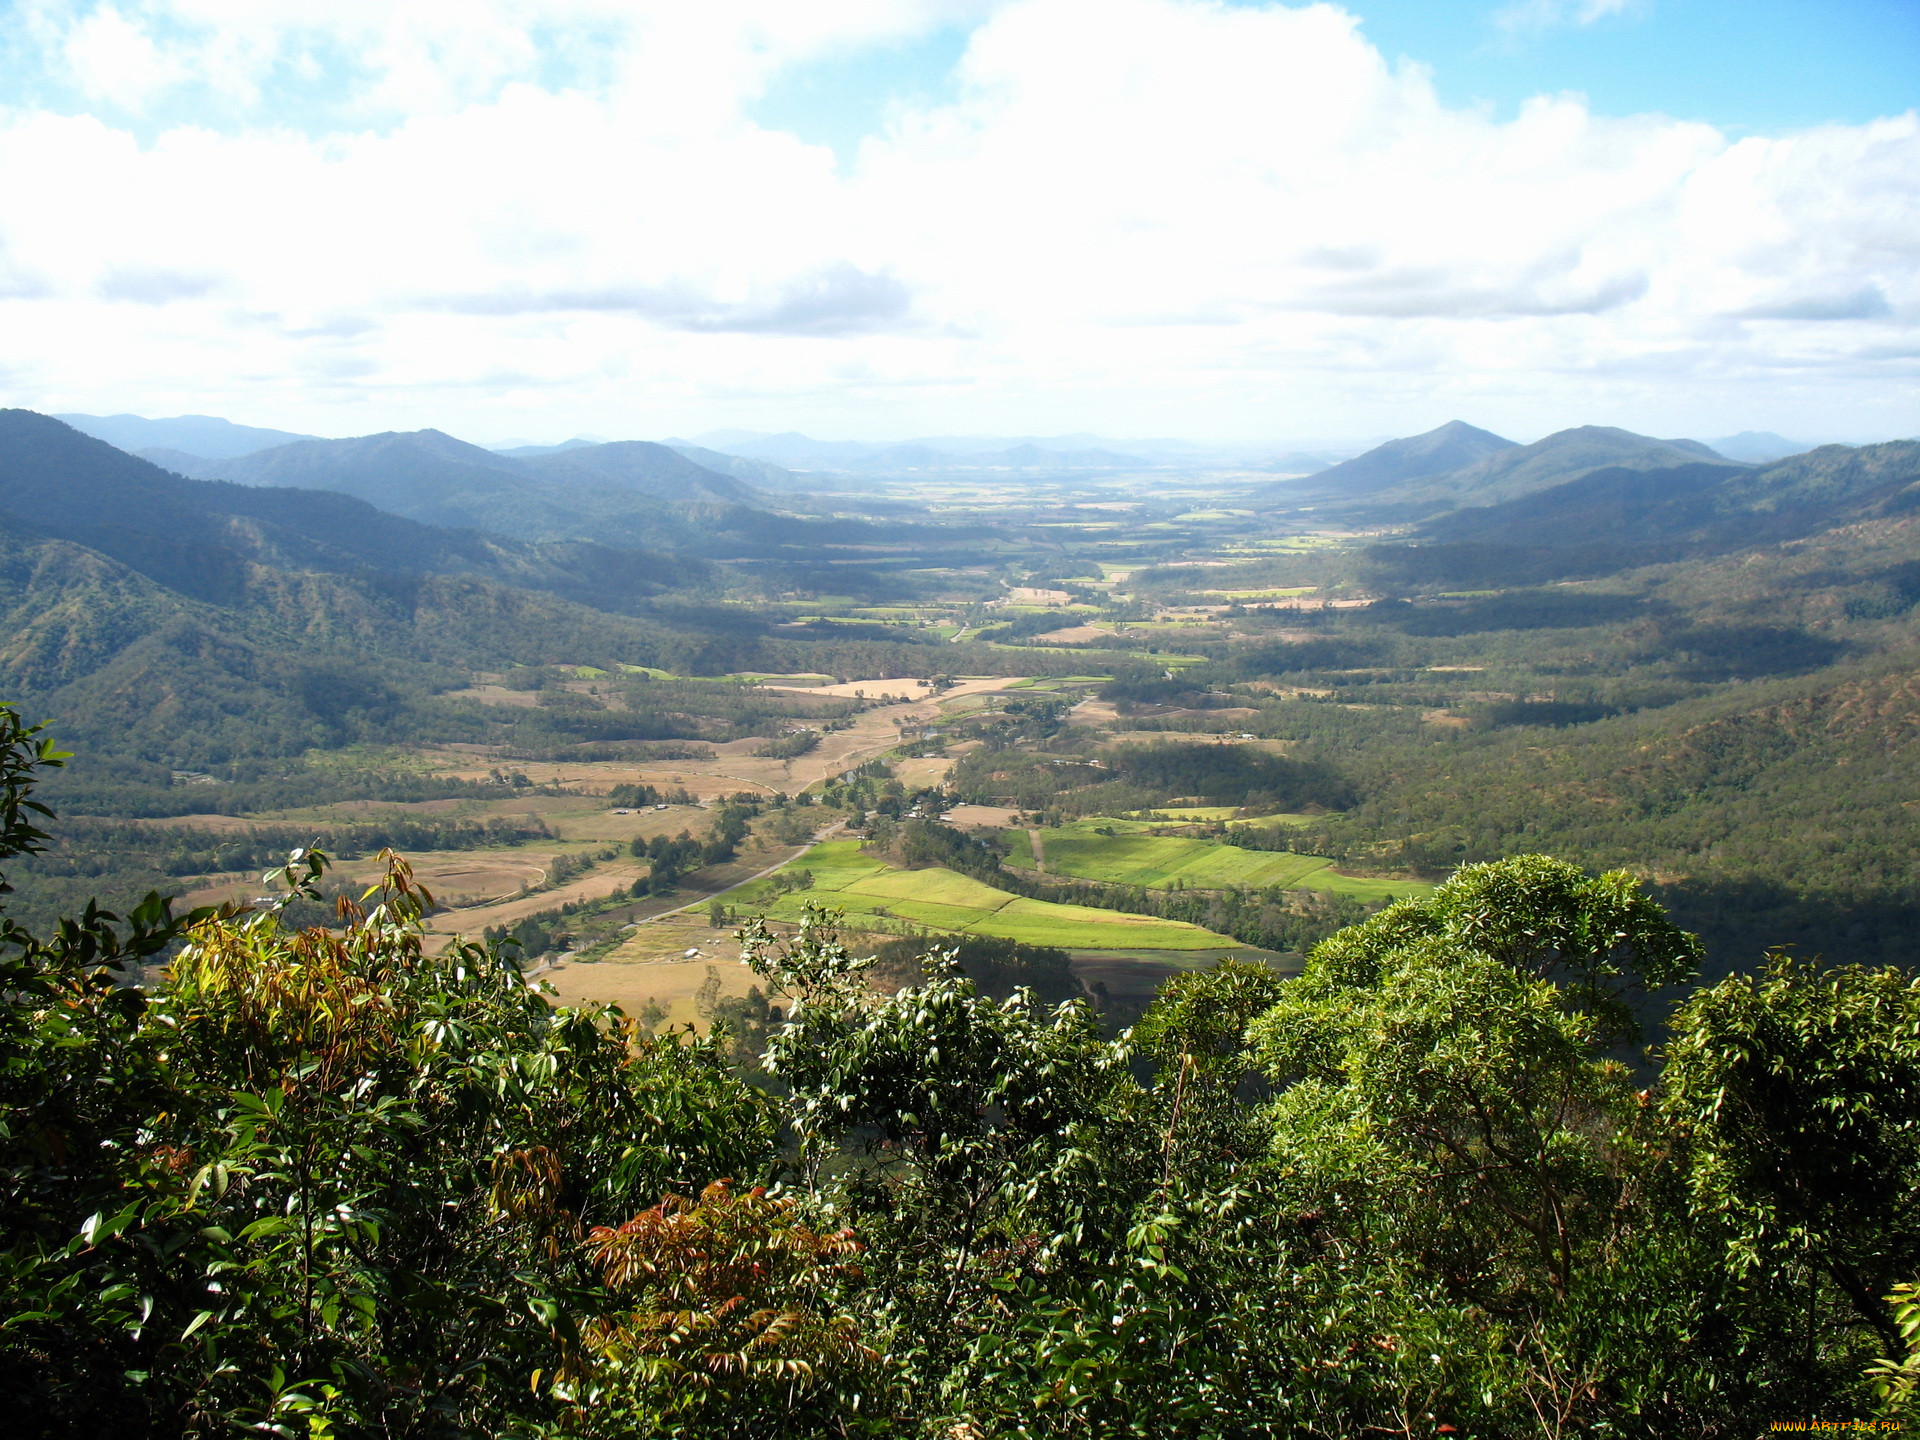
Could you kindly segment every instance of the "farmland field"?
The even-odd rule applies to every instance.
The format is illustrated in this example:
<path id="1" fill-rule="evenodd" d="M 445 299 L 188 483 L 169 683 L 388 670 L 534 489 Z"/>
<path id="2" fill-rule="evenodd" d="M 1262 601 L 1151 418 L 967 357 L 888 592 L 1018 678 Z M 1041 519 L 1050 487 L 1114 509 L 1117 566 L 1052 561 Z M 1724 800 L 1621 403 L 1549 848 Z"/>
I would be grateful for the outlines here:
<path id="1" fill-rule="evenodd" d="M 815 877 L 812 889 L 779 894 L 770 882 L 758 882 L 728 893 L 725 901 L 745 911 L 764 913 L 775 920 L 798 921 L 808 901 L 844 910 L 853 924 L 864 915 L 884 926 L 888 920 L 951 933 L 968 933 L 1079 950 L 1213 951 L 1244 948 L 1231 939 L 1183 922 L 1014 896 L 942 867 L 900 871 L 862 853 L 859 841 L 829 841 L 818 844 L 791 864 L 789 870 L 806 869 Z"/>
<path id="2" fill-rule="evenodd" d="M 1349 876 L 1336 872 L 1328 858 L 1294 853 L 1244 850 L 1215 841 L 1129 833 L 1130 825 L 1097 817 L 1075 825 L 1039 831 L 1046 873 L 1104 882 L 1166 888 L 1179 884 L 1188 888 L 1219 889 L 1234 886 L 1322 890 L 1366 901 L 1426 893 L 1433 887 L 1410 880 L 1388 880 Z M 1009 863 L 1025 868 L 1037 868 L 1029 832 L 1011 829 Z"/>

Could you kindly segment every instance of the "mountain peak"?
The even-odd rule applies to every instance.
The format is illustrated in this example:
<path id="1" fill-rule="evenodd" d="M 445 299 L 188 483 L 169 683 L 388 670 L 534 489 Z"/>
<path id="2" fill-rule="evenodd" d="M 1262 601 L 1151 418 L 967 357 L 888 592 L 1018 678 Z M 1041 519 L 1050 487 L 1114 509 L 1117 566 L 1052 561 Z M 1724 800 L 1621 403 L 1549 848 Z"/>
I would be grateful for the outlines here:
<path id="1" fill-rule="evenodd" d="M 1457 419 L 1422 434 L 1389 441 L 1364 454 L 1321 471 L 1305 482 L 1288 482 L 1290 494 L 1301 494 L 1309 486 L 1315 493 L 1332 492 L 1344 497 L 1362 495 L 1469 466 L 1501 451 L 1516 448 L 1516 443 Z"/>

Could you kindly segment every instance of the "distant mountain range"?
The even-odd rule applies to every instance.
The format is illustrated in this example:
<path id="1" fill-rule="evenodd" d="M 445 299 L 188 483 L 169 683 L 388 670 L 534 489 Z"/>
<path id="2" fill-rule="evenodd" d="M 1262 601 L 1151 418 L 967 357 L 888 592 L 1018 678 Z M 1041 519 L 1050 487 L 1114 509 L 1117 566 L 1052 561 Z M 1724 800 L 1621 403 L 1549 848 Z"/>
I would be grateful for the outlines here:
<path id="1" fill-rule="evenodd" d="M 693 464 L 668 447 L 644 442 L 557 447 L 539 455 L 520 457 L 498 454 L 431 429 L 413 432 L 392 432 L 340 440 L 305 440 L 230 458 L 198 460 L 170 451 L 167 458 L 192 461 L 191 478 L 222 479 L 253 485 L 289 485 L 340 490 L 432 523 L 489 527 L 485 513 L 500 495 L 521 498 L 556 485 L 604 485 L 634 496 L 685 503 L 749 504 L 757 497 L 736 481 Z"/>
<path id="2" fill-rule="evenodd" d="M 1754 463 L 1764 463 L 1801 453 L 1816 447 L 1807 443 L 1788 439 L 1772 432 L 1745 431 L 1738 434 L 1709 441 L 1708 445 L 1719 454 L 1729 459 Z"/>
<path id="3" fill-rule="evenodd" d="M 383 510 L 431 525 L 487 531 L 534 540 L 589 539 L 624 546 L 660 546 L 709 555 L 769 553 L 769 548 L 820 543 L 809 527 L 823 523 L 770 513 L 776 501 L 746 482 L 697 464 L 669 446 L 637 441 L 560 446 L 524 457 L 495 453 L 432 429 L 335 440 L 306 440 L 216 460 L 169 449 L 149 449 L 140 456 L 186 477 L 250 485 L 337 491 L 358 497 Z M 755 473 L 758 463 L 743 460 L 741 467 Z"/>
<path id="4" fill-rule="evenodd" d="M 129 452 L 158 447 L 209 458 L 224 459 L 288 443 L 318 438 L 298 433 L 239 425 L 218 417 L 190 415 L 156 420 L 128 414 L 103 417 L 77 414 L 52 416 L 80 431 Z"/>
<path id="5" fill-rule="evenodd" d="M 935 436 L 900 442 L 820 441 L 799 433 L 723 429 L 661 442 L 707 469 L 765 491 L 793 493 L 820 489 L 822 475 L 877 475 L 945 471 L 1090 472 L 1115 469 L 1241 466 L 1294 475 L 1316 474 L 1335 466 L 1353 452 L 1207 444 L 1171 438 L 1115 441 L 1090 433 L 1017 437 Z M 182 457 L 221 461 L 319 436 L 241 425 L 212 415 L 159 418 L 65 414 L 53 417 L 131 453 L 170 452 L 150 457 L 177 470 Z M 1399 480 L 1440 473 L 1480 458 L 1471 447 L 1501 438 L 1457 420 L 1423 436 L 1388 442 L 1361 458 L 1370 463 L 1330 478 L 1350 493 L 1359 493 L 1359 480 L 1399 470 Z M 1707 442 L 1718 458 L 1764 464 L 1814 447 L 1770 432 L 1749 431 Z M 553 445 L 511 439 L 484 448 L 509 459 L 529 459 L 610 443 L 594 437 L 580 436 Z M 1430 469 L 1433 457 L 1448 461 Z M 794 470 L 815 472 L 803 480 Z"/>
<path id="6" fill-rule="evenodd" d="M 705 469 L 771 495 L 871 491 L 866 479 L 946 473 L 1013 473 L 1025 476 L 1060 476 L 1143 469 L 1248 468 L 1307 475 L 1352 453 L 1205 444 L 1170 438 L 1113 442 L 1089 433 L 1044 437 L 937 436 L 902 442 L 821 441 L 796 433 L 717 430 L 689 439 L 671 438 L 661 443 Z M 153 419 L 133 415 L 99 416 L 74 414 L 57 416 L 75 428 L 183 474 L 204 477 L 216 473 L 210 462 L 236 459 L 319 437 L 242 425 L 208 415 Z M 533 460 L 614 443 L 579 435 L 554 445 L 513 439 L 484 447 L 485 453 L 511 461 Z"/>
<path id="7" fill-rule="evenodd" d="M 577 437 L 560 443 L 548 445 L 529 442 L 513 442 L 506 444 L 498 444 L 485 447 L 494 453 L 514 458 L 525 458 L 585 447 L 607 442 Z"/>
<path id="8" fill-rule="evenodd" d="M 1723 555 L 1751 547 L 1795 542 L 1843 527 L 1920 512 L 1920 441 L 1894 441 L 1860 447 L 1830 445 L 1759 463 L 1730 459 L 1698 441 L 1657 439 L 1610 427 L 1576 427 L 1523 446 L 1457 421 L 1425 434 L 1391 442 L 1312 476 L 1258 487 L 1256 497 L 1314 521 L 1387 528 L 1391 533 L 1369 551 L 1373 584 L 1413 593 L 1596 577 L 1654 564 Z M 1747 435 L 1747 454 L 1793 442 Z"/>

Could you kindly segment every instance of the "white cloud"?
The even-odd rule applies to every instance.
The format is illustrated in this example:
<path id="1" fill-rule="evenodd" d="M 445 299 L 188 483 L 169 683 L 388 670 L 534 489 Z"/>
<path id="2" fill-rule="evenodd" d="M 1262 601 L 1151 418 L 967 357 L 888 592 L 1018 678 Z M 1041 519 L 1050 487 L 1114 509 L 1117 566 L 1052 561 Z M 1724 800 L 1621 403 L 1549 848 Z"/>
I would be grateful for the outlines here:
<path id="1" fill-rule="evenodd" d="M 1654 428 L 1836 428 L 1836 405 L 1867 427 L 1920 428 L 1920 123 L 1913 117 L 1734 142 L 1707 125 L 1593 114 L 1576 98 L 1539 98 L 1508 122 L 1444 105 L 1420 69 L 1390 67 L 1337 7 L 1233 7 L 1196 0 L 837 0 L 697 6 L 586 0 L 271 8 L 235 0 L 38 14 L 45 63 L 82 85 L 113 84 L 160 116 L 198 85 L 209 122 L 136 137 L 104 102 L 97 115 L 0 111 L 0 322 L 8 331 L 13 401 L 57 409 L 201 410 L 337 434 L 392 425 L 660 434 L 737 421 L 880 433 L 1034 427 L 1289 433 L 1410 429 L 1455 413 L 1525 431 L 1596 418 Z M 953 104 L 897 111 L 852 164 L 745 118 L 751 101 L 778 67 L 919 33 L 956 18 L 977 20 Z M 341 101 L 322 125 L 275 107 L 300 74 Z"/>
<path id="2" fill-rule="evenodd" d="M 164 90 L 181 82 L 185 74 L 183 67 L 159 48 L 143 25 L 111 6 L 103 6 L 91 13 L 75 17 L 64 38 L 63 59 L 81 90 L 92 99 L 131 109 L 138 109 Z"/>

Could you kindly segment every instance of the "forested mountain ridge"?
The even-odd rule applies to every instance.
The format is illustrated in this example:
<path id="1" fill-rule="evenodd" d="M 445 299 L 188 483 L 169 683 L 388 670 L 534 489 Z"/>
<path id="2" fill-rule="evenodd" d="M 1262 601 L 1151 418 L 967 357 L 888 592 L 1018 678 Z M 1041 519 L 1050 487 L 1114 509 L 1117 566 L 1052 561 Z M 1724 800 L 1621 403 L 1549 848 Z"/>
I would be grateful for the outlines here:
<path id="1" fill-rule="evenodd" d="M 247 755 L 285 754 L 408 733 L 401 721 L 431 693 L 464 683 L 467 670 L 612 655 L 640 665 L 685 658 L 705 642 L 698 626 L 671 626 L 575 604 L 562 593 L 624 607 L 710 577 L 705 563 L 577 542 L 536 545 L 419 524 L 337 493 L 190 480 L 175 476 L 42 415 L 0 411 L 0 512 L 8 522 L 0 547 L 0 677 L 92 755 L 129 755 L 157 763 L 204 765 Z"/>
<path id="2" fill-rule="evenodd" d="M 729 454 L 688 443 L 665 442 L 668 447 L 700 467 L 719 475 L 728 476 L 760 491 L 779 492 L 806 491 L 813 487 L 808 479 L 770 461 Z"/>
<path id="3" fill-rule="evenodd" d="M 516 462 L 533 474 L 573 484 L 589 484 L 684 504 L 765 505 L 767 497 L 751 486 L 728 475 L 710 470 L 667 446 L 647 441 L 625 441 L 563 449 Z"/>
<path id="4" fill-rule="evenodd" d="M 1724 464 L 1730 474 L 1743 467 L 1719 457 L 1701 443 L 1685 440 L 1660 440 L 1613 427 L 1585 426 L 1557 432 L 1529 445 L 1503 449 L 1475 463 L 1439 474 L 1414 479 L 1365 497 L 1364 504 L 1380 518 L 1419 519 L 1460 507 L 1489 505 L 1555 486 L 1602 467 L 1656 470 L 1704 462 Z"/>
<path id="5" fill-rule="evenodd" d="M 93 756 L 118 753 L 190 767 L 412 734 L 403 715 L 434 692 L 463 684 L 469 669 L 548 664 L 563 658 L 616 655 L 633 664 L 672 662 L 699 645 L 700 639 L 646 620 L 601 612 L 552 596 L 468 575 L 331 574 L 238 562 L 219 601 L 185 595 L 94 551 L 60 540 L 22 541 L 0 542 L 0 677 L 39 714 L 57 717 L 63 738 Z"/>
<path id="6" fill-rule="evenodd" d="M 1657 559 L 1794 540 L 1853 522 L 1900 514 L 1920 506 L 1920 441 L 1894 441 L 1863 447 L 1825 446 L 1754 470 L 1700 463 L 1655 470 L 1606 467 L 1559 485 L 1498 504 L 1455 511 L 1422 527 L 1428 539 L 1541 546 L 1586 543 L 1597 533 L 1620 536 L 1622 558 Z"/>
<path id="7" fill-rule="evenodd" d="M 1306 478 L 1262 485 L 1256 493 L 1263 501 L 1358 523 L 1401 525 L 1437 519 L 1467 507 L 1490 507 L 1557 487 L 1604 468 L 1652 471 L 1703 465 L 1721 466 L 1728 476 L 1747 469 L 1692 440 L 1661 440 L 1609 426 L 1581 426 L 1558 432 L 1524 446 L 1456 420 L 1425 434 L 1392 441 Z"/>
<path id="8" fill-rule="evenodd" d="M 238 595 L 245 563 L 348 574 L 368 569 L 410 573 L 469 573 L 618 610 L 667 589 L 699 584 L 711 573 L 703 562 L 577 541 L 538 544 L 429 525 L 380 511 L 364 500 L 325 490 L 254 486 L 182 478 L 45 416 L 22 410 L 0 410 L 0 507 L 16 540 L 36 536 L 70 540 L 103 553 L 181 593 L 217 602 Z"/>
<path id="9" fill-rule="evenodd" d="M 1574 856 L 1596 868 L 1628 865 L 1654 876 L 1690 927 L 1712 932 L 1722 967 L 1776 944 L 1895 960 L 1920 918 L 1920 824 L 1920 652 L 1909 649 L 1872 661 L 1557 730 L 1507 730 L 1447 753 L 1429 752 L 1389 782 L 1374 763 L 1343 755 L 1371 795 L 1352 811 L 1302 837 L 1300 845 L 1389 865 L 1411 864 L 1431 873 L 1522 849 Z"/>
<path id="10" fill-rule="evenodd" d="M 1813 444 L 1787 438 L 1770 431 L 1754 431 L 1748 430 L 1735 435 L 1715 438 L 1705 442 L 1717 453 L 1729 459 L 1766 464 L 1815 448 Z"/>
<path id="11" fill-rule="evenodd" d="M 745 505 L 754 494 L 734 480 L 705 470 L 665 447 L 640 442 L 566 450 L 522 458 L 500 455 L 431 429 L 415 432 L 390 432 L 342 440 L 310 440 L 198 465 L 194 477 L 260 485 L 342 491 L 427 523 L 543 536 L 565 532 L 574 511 L 587 495 L 560 496 L 552 492 L 561 484 L 579 491 L 609 491 L 591 499 L 624 504 L 633 513 L 661 518 L 661 504 Z M 618 452 L 596 464 L 579 458 L 611 449 Z"/>

